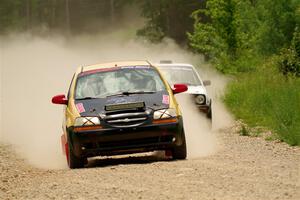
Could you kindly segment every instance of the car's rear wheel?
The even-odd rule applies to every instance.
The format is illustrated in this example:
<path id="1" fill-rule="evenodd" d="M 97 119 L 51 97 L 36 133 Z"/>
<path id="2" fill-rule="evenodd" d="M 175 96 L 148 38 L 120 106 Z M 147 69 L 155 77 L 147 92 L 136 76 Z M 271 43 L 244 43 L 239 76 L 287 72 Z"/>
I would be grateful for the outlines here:
<path id="1" fill-rule="evenodd" d="M 66 145 L 68 146 L 66 155 L 69 168 L 73 169 L 77 168 L 81 168 L 84 167 L 85 161 L 86 163 L 86 157 L 85 159 L 83 158 L 77 157 L 74 153 L 72 147 L 70 147 L 69 142 Z"/>
<path id="2" fill-rule="evenodd" d="M 187 155 L 186 141 L 185 136 L 184 129 L 182 132 L 182 144 L 179 146 L 174 147 L 174 149 L 172 151 L 172 155 L 173 159 L 176 159 L 181 160 L 186 159 Z"/>

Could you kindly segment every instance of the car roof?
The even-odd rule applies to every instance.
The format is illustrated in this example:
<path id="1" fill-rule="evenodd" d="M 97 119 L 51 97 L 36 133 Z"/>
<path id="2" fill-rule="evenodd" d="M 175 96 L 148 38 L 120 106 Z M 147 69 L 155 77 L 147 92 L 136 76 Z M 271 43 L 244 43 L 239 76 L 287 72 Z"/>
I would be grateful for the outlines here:
<path id="1" fill-rule="evenodd" d="M 188 67 L 193 68 L 193 65 L 185 63 L 176 63 L 166 64 L 158 63 L 153 65 L 156 65 L 154 66 L 161 67 L 171 67 L 169 68 L 176 67 Z"/>
<path id="2" fill-rule="evenodd" d="M 121 61 L 111 62 L 96 64 L 92 65 L 84 66 L 81 68 L 81 72 L 85 72 L 93 70 L 109 68 L 116 67 L 134 66 L 151 66 L 150 62 L 143 60 L 135 60 L 131 61 Z"/>

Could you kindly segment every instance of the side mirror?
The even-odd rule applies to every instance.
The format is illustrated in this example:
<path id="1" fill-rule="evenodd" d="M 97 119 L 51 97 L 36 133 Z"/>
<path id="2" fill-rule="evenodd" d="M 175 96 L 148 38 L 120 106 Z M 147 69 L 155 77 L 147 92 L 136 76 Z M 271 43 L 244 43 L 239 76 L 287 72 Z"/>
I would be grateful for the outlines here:
<path id="1" fill-rule="evenodd" d="M 184 92 L 188 90 L 188 88 L 186 84 L 174 84 L 172 91 L 173 91 L 173 94 L 175 94 Z"/>
<path id="2" fill-rule="evenodd" d="M 67 105 L 68 104 L 68 100 L 66 98 L 64 94 L 60 94 L 62 95 L 57 95 L 52 98 L 52 103 L 54 104 L 58 104 Z"/>
<path id="3" fill-rule="evenodd" d="M 204 80 L 203 83 L 204 86 L 208 86 L 211 85 L 211 81 L 209 80 Z"/>

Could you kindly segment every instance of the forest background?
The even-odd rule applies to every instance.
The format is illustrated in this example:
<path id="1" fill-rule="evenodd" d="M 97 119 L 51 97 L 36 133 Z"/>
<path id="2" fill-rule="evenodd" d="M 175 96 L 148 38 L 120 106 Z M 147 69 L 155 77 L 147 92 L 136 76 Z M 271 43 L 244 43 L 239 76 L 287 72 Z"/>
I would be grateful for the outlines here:
<path id="1" fill-rule="evenodd" d="M 65 36 L 87 34 L 96 34 L 111 26 L 120 26 L 124 18 L 132 12 L 138 12 L 143 24 L 136 32 L 136 36 L 152 43 L 159 43 L 166 38 L 171 38 L 182 47 L 199 54 L 204 55 L 205 60 L 222 73 L 226 74 L 234 80 L 228 85 L 224 98 L 225 103 L 237 119 L 243 120 L 248 126 L 243 128 L 242 134 L 249 135 L 248 127 L 265 127 L 273 132 L 269 139 L 279 139 L 293 145 L 300 145 L 300 0 L 0 0 L 0 35 L 4 36 L 13 33 L 27 32 L 43 37 L 57 34 Z"/>

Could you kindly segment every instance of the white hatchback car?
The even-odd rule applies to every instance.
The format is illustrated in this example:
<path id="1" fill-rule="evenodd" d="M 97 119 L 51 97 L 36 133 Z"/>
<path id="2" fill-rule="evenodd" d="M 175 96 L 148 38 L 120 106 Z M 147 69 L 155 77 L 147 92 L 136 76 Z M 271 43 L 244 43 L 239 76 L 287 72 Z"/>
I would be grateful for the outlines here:
<path id="1" fill-rule="evenodd" d="M 185 92 L 188 93 L 194 96 L 195 104 L 199 107 L 202 112 L 206 113 L 206 116 L 211 119 L 212 117 L 212 101 L 210 97 L 208 96 L 207 91 L 205 87 L 211 84 L 210 80 L 205 80 L 203 81 L 194 66 L 190 64 L 180 63 L 172 63 L 172 61 L 161 61 L 160 63 L 156 64 L 153 65 L 157 67 L 158 67 L 171 86 L 176 83 L 183 83 L 187 85 L 189 90 Z"/>

